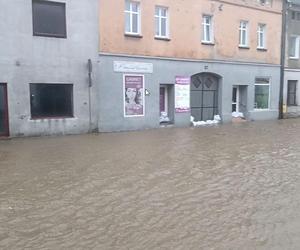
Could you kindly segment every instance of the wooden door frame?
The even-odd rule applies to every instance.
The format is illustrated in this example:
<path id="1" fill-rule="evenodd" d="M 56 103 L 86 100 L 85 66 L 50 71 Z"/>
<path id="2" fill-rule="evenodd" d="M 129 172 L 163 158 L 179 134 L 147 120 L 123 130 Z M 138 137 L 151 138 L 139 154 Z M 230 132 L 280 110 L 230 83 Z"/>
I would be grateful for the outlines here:
<path id="1" fill-rule="evenodd" d="M 0 133 L 0 137 L 8 137 L 9 135 L 9 119 L 8 102 L 8 98 L 7 87 L 7 83 L 0 83 L 0 86 L 3 86 L 4 88 L 4 108 L 6 112 L 5 111 L 4 125 L 6 129 L 4 133 Z"/>

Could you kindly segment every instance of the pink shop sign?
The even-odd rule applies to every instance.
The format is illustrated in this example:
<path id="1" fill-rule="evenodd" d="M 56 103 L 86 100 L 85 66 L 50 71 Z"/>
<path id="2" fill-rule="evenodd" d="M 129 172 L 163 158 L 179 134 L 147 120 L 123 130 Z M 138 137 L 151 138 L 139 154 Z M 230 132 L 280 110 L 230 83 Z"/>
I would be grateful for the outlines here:
<path id="1" fill-rule="evenodd" d="M 190 112 L 190 77 L 177 76 L 175 79 L 175 112 L 178 113 L 185 113 Z"/>

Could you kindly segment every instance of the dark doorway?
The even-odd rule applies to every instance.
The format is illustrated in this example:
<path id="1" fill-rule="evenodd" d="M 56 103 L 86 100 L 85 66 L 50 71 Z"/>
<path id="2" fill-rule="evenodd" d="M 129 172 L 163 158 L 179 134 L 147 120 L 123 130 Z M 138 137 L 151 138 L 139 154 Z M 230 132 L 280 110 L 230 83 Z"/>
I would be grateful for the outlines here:
<path id="1" fill-rule="evenodd" d="M 0 136 L 9 136 L 9 132 L 8 117 L 8 112 L 7 93 L 7 85 L 3 83 L 0 83 Z"/>
<path id="2" fill-rule="evenodd" d="M 199 121 L 214 120 L 214 115 L 218 115 L 218 83 L 219 79 L 216 75 L 209 73 L 200 73 L 192 76 L 191 93 L 191 115 L 196 119 L 194 120 Z"/>
<path id="3" fill-rule="evenodd" d="M 293 80 L 289 80 L 288 83 L 288 87 L 287 104 L 289 106 L 296 106 L 297 104 L 296 96 L 297 88 L 297 81 Z"/>

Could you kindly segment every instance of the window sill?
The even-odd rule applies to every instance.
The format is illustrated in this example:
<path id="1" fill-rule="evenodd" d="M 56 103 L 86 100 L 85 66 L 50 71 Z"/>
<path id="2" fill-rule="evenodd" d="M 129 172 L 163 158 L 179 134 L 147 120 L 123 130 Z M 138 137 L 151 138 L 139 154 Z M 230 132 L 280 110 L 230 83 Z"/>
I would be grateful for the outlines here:
<path id="1" fill-rule="evenodd" d="M 77 117 L 71 116 L 62 116 L 58 117 L 32 117 L 29 119 L 33 121 L 40 120 L 57 120 L 70 119 L 74 119 Z"/>
<path id="2" fill-rule="evenodd" d="M 299 57 L 289 57 L 290 60 L 299 60 Z"/>
<path id="3" fill-rule="evenodd" d="M 266 109 L 255 109 L 253 110 L 257 112 L 270 111 L 270 109 L 268 108 Z"/>
<path id="4" fill-rule="evenodd" d="M 241 49 L 248 49 L 249 51 L 250 47 L 249 46 L 239 45 L 238 48 Z"/>
<path id="5" fill-rule="evenodd" d="M 137 34 L 125 33 L 124 36 L 126 37 L 139 38 L 143 38 L 143 36 L 139 34 Z"/>
<path id="6" fill-rule="evenodd" d="M 167 41 L 171 41 L 171 39 L 167 37 L 163 37 L 155 36 L 154 39 L 157 40 Z"/>
<path id="7" fill-rule="evenodd" d="M 257 51 L 266 52 L 268 50 L 265 48 L 261 48 L 257 47 Z"/>
<path id="8" fill-rule="evenodd" d="M 68 37 L 65 35 L 54 34 L 40 33 L 33 33 L 33 36 L 36 37 L 43 37 L 54 38 L 58 38 L 65 39 Z"/>
<path id="9" fill-rule="evenodd" d="M 213 46 L 216 44 L 213 42 L 205 41 L 201 41 L 201 44 L 205 45 L 209 45 Z"/>

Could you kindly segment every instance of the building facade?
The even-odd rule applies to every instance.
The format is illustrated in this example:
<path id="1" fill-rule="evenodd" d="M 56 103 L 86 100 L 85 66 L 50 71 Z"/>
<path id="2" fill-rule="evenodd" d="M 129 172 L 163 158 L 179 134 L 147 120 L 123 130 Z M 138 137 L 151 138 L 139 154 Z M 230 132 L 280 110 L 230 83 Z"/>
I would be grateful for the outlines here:
<path id="1" fill-rule="evenodd" d="M 95 83 L 96 65 L 92 74 L 94 84 L 90 87 L 89 80 L 88 59 L 95 65 L 97 64 L 98 38 L 98 0 L 74 0 L 70 1 L 64 0 L 47 1 L 33 0 L 0 0 L 1 9 L 0 14 L 0 56 L 0 135 L 21 136 L 30 136 L 60 134 L 84 133 L 97 128 L 97 87 Z"/>
<path id="2" fill-rule="evenodd" d="M 0 40 L 0 136 L 34 136 L 60 134 L 76 134 L 94 131 L 105 132 L 135 130 L 159 127 L 163 124 L 178 126 L 190 126 L 192 117 L 197 121 L 212 120 L 219 115 L 224 123 L 231 121 L 233 112 L 242 113 L 248 120 L 277 119 L 279 95 L 281 14 L 282 0 L 205 0 L 201 1 L 189 0 L 182 1 L 166 0 L 113 0 L 27 0 L 0 0 L 1 11 Z"/>
<path id="3" fill-rule="evenodd" d="M 294 0 L 287 5 L 286 27 L 286 47 L 285 56 L 284 89 L 284 109 L 285 113 L 285 117 L 300 117 L 300 91 L 299 87 L 300 77 L 300 0 Z"/>
<path id="4" fill-rule="evenodd" d="M 282 5 L 280 0 L 265 1 L 253 0 L 231 0 L 213 1 L 209 0 L 197 1 L 193 0 L 179 1 L 170 0 L 136 1 L 116 0 L 114 1 L 100 1 L 100 17 L 99 22 L 100 34 L 98 74 L 99 92 L 99 114 L 98 127 L 100 132 L 143 129 L 159 127 L 161 123 L 166 121 L 177 126 L 189 126 L 191 115 L 197 121 L 213 120 L 215 115 L 220 115 L 223 122 L 231 121 L 233 111 L 242 112 L 248 120 L 277 119 L 278 111 L 280 72 L 280 57 L 281 11 Z"/>

